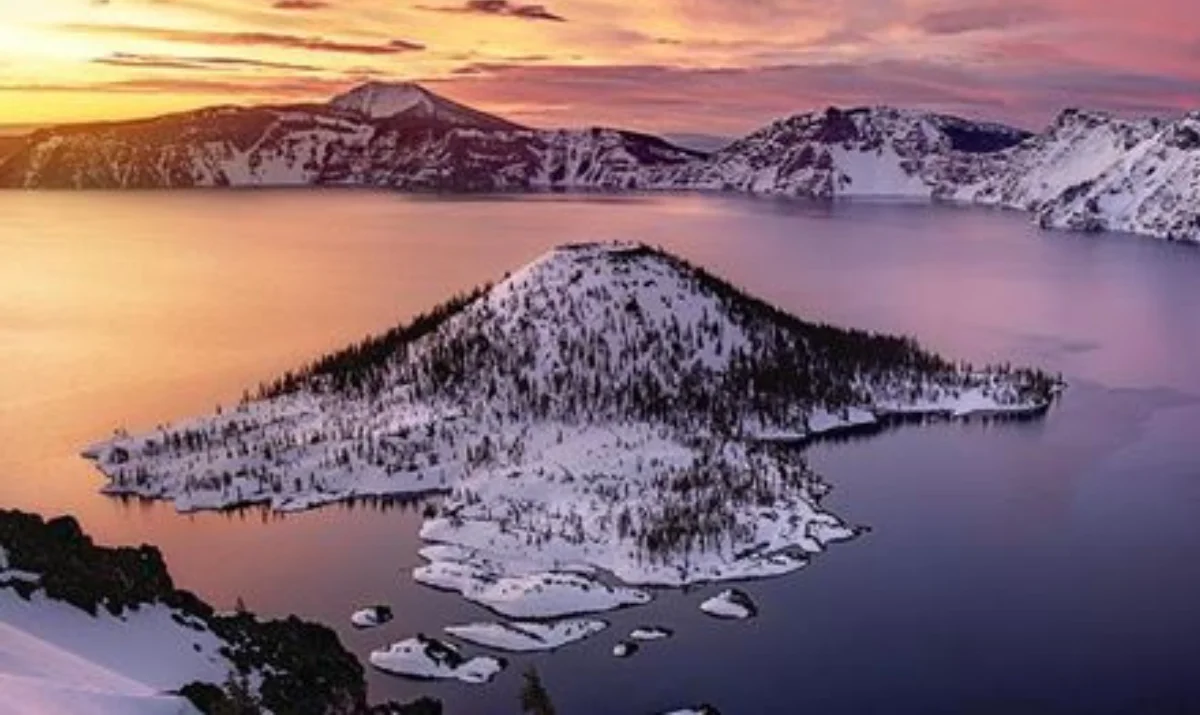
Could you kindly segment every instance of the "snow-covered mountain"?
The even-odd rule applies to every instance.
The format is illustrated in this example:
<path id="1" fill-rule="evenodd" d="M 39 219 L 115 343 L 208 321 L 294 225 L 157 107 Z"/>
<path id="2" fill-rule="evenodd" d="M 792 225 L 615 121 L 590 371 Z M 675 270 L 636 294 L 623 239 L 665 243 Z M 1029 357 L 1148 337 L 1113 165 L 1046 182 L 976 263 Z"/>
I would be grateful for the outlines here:
<path id="1" fill-rule="evenodd" d="M 1049 228 L 1091 231 L 1118 230 L 1178 240 L 1200 241 L 1200 113 L 1193 113 L 1172 121 L 1157 119 L 1129 120 L 1099 113 L 1069 110 L 1062 112 L 1047 131 L 1015 147 L 988 157 L 979 172 L 980 182 L 960 189 L 957 197 L 971 202 L 995 204 L 1032 212 L 1040 225 Z"/>
<path id="2" fill-rule="evenodd" d="M 977 123 L 942 115 L 884 107 L 843 110 L 835 108 L 796 115 L 776 122 L 733 143 L 703 161 L 698 161 L 667 174 L 661 182 L 668 187 L 713 190 L 726 190 L 805 197 L 883 197 L 928 198 L 962 177 L 954 170 L 958 164 L 970 164 L 972 157 L 1015 145 L 1027 136 L 1022 131 L 1000 125 Z"/>
<path id="3" fill-rule="evenodd" d="M 1031 212 L 1041 226 L 1077 230 L 1122 230 L 1174 239 L 1200 240 L 1200 113 L 1173 120 L 1130 120 L 1076 110 L 1064 111 L 1046 131 L 1035 135 L 1003 125 L 890 107 L 832 108 L 783 118 L 711 154 L 682 148 L 652 136 L 613 129 L 533 130 L 458 104 L 413 84 L 367 83 L 322 104 L 269 107 L 220 107 L 138 121 L 47 128 L 0 147 L 0 187 L 109 188 L 228 186 L 363 185 L 411 191 L 474 192 L 570 190 L 734 191 L 820 199 L 855 197 L 938 200 L 1006 206 Z"/>
<path id="4" fill-rule="evenodd" d="M 813 324 L 780 312 L 673 256 L 635 244 L 570 245 L 551 252 L 494 285 L 458 298 L 401 327 L 321 360 L 262 389 L 258 398 L 232 410 L 135 436 L 120 435 L 88 451 L 109 480 L 107 492 L 171 500 L 183 511 L 261 502 L 283 511 L 370 495 L 441 491 L 451 495 L 423 527 L 429 563 L 415 573 L 421 582 L 460 593 L 505 615 L 520 618 L 560 616 L 646 602 L 648 592 L 598 583 L 591 572 L 602 568 L 630 584 L 678 584 L 784 573 L 802 566 L 810 554 L 856 532 L 818 505 L 826 489 L 795 449 L 778 449 L 780 441 L 801 441 L 835 429 L 871 427 L 899 415 L 1028 414 L 1046 409 L 1055 385 L 1046 375 L 1030 370 L 976 370 L 947 362 L 907 340 Z"/>
<path id="5" fill-rule="evenodd" d="M 418 120 L 440 125 L 489 130 L 515 130 L 523 127 L 496 116 L 484 113 L 435 94 L 414 83 L 368 82 L 333 98 L 328 105 L 334 108 L 375 120 L 386 119 L 412 122 Z"/>
<path id="6" fill-rule="evenodd" d="M 59 127 L 36 131 L 0 163 L 0 186 L 35 188 L 145 188 L 218 186 L 367 185 L 418 191 L 517 191 L 586 188 L 624 189 L 640 187 L 644 169 L 681 164 L 701 156 L 647 135 L 608 129 L 545 131 L 527 129 L 452 102 L 416 86 L 371 83 L 341 95 L 328 104 L 269 107 L 220 107 L 136 121 Z"/>
<path id="7" fill-rule="evenodd" d="M 176 590 L 158 551 L 152 547 L 97 547 L 70 516 L 44 521 L 36 515 L 0 509 L 0 711 L 34 715 L 191 715 L 201 712 L 247 712 L 230 706 L 231 683 L 266 712 L 320 715 L 429 715 L 431 703 L 369 705 L 362 667 L 328 628 L 292 618 L 282 621 L 263 621 L 248 613 L 220 614 L 190 593 Z"/>

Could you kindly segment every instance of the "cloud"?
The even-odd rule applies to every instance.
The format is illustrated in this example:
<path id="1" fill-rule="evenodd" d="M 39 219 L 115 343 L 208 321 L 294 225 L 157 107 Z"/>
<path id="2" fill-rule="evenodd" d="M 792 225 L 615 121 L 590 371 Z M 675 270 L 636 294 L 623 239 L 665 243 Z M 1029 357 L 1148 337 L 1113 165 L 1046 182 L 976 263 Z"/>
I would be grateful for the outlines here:
<path id="1" fill-rule="evenodd" d="M 305 11 L 318 10 L 327 8 L 331 5 L 323 0 L 276 0 L 272 6 L 277 9 Z"/>
<path id="2" fill-rule="evenodd" d="M 252 98 L 256 101 L 289 100 L 306 101 L 333 96 L 354 84 L 344 79 L 304 78 L 248 78 L 148 77 L 92 83 L 88 82 L 36 83 L 0 83 L 0 92 L 37 93 L 74 93 L 91 94 L 98 93 L 153 94 L 168 93 L 197 95 L 207 97 Z"/>
<path id="3" fill-rule="evenodd" d="M 321 71 L 323 68 L 312 65 L 267 61 L 234 57 L 196 57 L 115 52 L 107 56 L 94 59 L 92 63 L 129 68 L 175 70 L 219 70 L 245 68 L 258 69 L 272 69 L 294 71 Z"/>
<path id="4" fill-rule="evenodd" d="M 889 104 L 1002 121 L 1029 128 L 1041 127 L 1065 105 L 1074 103 L 1142 114 L 1172 114 L 1188 107 L 1200 93 L 1200 80 L 1157 76 L 1151 72 L 1127 72 L 1087 66 L 1046 67 L 1039 64 L 1022 67 L 925 59 L 899 59 L 749 67 L 687 68 L 668 65 L 609 66 L 527 65 L 500 63 L 475 63 L 462 67 L 456 76 L 430 82 L 429 87 L 523 123 L 540 126 L 576 126 L 598 123 L 657 131 L 701 131 L 740 135 L 781 116 L 827 107 Z"/>
<path id="5" fill-rule="evenodd" d="M 1045 5 L 1008 1 L 993 0 L 982 4 L 964 4 L 960 3 L 953 7 L 945 7 L 934 10 L 918 17 L 915 23 L 916 27 L 931 35 L 956 35 L 988 30 L 1000 30 L 1039 23 L 1053 17 L 1053 11 Z"/>
<path id="6" fill-rule="evenodd" d="M 456 100 L 531 125 L 550 127 L 600 124 L 658 132 L 698 131 L 738 136 L 779 117 L 834 105 L 891 104 L 1001 121 L 1036 129 L 1069 103 L 1139 114 L 1172 114 L 1188 107 L 1200 93 L 1200 80 L 1082 66 L 1010 68 L 991 64 L 974 65 L 928 60 L 892 60 L 871 62 L 845 61 L 825 64 L 748 67 L 688 68 L 655 64 L 627 66 L 484 63 L 465 64 L 456 74 L 417 81 Z M 196 96 L 196 103 L 235 101 L 246 103 L 321 100 L 369 76 L 385 76 L 369 66 L 335 76 L 202 75 L 198 73 L 144 77 L 96 83 L 31 84 L 0 84 L 0 92 L 171 94 Z M 205 58 L 164 58 L 168 62 Z M 151 55 L 136 62 L 158 59 Z"/>
<path id="7" fill-rule="evenodd" d="M 509 17 L 527 20 L 536 20 L 560 22 L 565 22 L 566 18 L 549 10 L 546 6 L 539 4 L 521 4 L 513 3 L 508 0 L 468 0 L 461 6 L 419 6 L 423 9 L 440 12 L 475 14 Z"/>
<path id="8" fill-rule="evenodd" d="M 425 50 L 424 45 L 406 40 L 394 40 L 373 44 L 332 40 L 321 37 L 292 35 L 268 32 L 236 32 L 153 27 L 128 25 L 84 24 L 66 24 L 58 27 L 67 31 L 87 34 L 108 35 L 182 43 L 219 46 L 255 46 L 337 53 L 369 55 L 392 55 Z"/>

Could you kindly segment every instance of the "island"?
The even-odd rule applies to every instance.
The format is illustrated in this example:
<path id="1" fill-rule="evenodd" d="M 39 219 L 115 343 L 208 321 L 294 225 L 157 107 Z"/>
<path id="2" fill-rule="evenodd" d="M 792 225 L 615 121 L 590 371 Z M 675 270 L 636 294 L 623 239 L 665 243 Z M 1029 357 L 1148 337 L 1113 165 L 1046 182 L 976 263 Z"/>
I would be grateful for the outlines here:
<path id="1" fill-rule="evenodd" d="M 923 419 L 1022 418 L 1045 413 L 1062 384 L 1039 370 L 1005 365 L 976 367 L 932 354 L 910 339 L 839 328 L 792 316 L 682 259 L 650 246 L 621 242 L 560 246 L 493 284 L 459 295 L 408 322 L 262 385 L 235 408 L 139 434 L 118 433 L 86 451 L 107 478 L 106 493 L 172 501 L 180 512 L 257 505 L 284 512 L 376 495 L 439 494 L 426 508 L 421 536 L 428 543 L 414 577 L 423 584 L 456 592 L 504 617 L 525 620 L 560 618 L 646 604 L 657 588 L 775 576 L 795 572 L 833 543 L 853 538 L 860 530 L 821 506 L 829 487 L 805 460 L 803 446 L 814 439 Z M 472 627 L 472 636 L 492 640 L 500 632 Z"/>

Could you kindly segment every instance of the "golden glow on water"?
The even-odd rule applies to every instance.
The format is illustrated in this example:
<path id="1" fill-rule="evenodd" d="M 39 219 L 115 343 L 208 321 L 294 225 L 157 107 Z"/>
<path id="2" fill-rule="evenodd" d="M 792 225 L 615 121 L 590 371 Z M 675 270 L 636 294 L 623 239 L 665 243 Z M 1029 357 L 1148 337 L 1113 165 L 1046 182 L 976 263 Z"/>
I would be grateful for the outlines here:
<path id="1" fill-rule="evenodd" d="M 119 426 L 145 428 L 235 401 L 244 389 L 329 349 L 390 325 L 448 295 L 490 277 L 504 265 L 457 259 L 454 250 L 417 262 L 403 252 L 405 242 L 437 229 L 405 222 L 405 202 L 347 192 L 318 215 L 294 216 L 295 194 L 226 195 L 209 209 L 204 193 L 185 196 L 3 195 L 4 221 L 0 235 L 0 503 L 53 512 L 72 511 L 88 522 L 100 520 L 108 537 L 125 532 L 124 506 L 93 494 L 100 483 L 88 464 L 75 456 L 82 447 Z M 518 241 L 505 243 L 510 266 L 538 250 Z M 338 230 L 353 223 L 352 236 Z"/>
<path id="2" fill-rule="evenodd" d="M 312 515 L 273 530 L 256 529 L 257 515 L 238 517 L 245 529 L 227 529 L 224 516 L 179 517 L 165 505 L 126 505 L 96 493 L 103 481 L 78 452 L 117 428 L 144 429 L 234 403 L 244 391 L 326 351 L 386 328 L 465 289 L 495 279 L 561 241 L 646 235 L 646 210 L 699 222 L 716 211 L 701 201 L 506 201 L 440 201 L 369 192 L 195 192 L 179 193 L 0 193 L 0 504 L 52 514 L 72 513 L 105 542 L 153 542 L 162 546 L 185 579 L 195 578 L 213 558 L 199 542 L 236 543 L 238 539 L 274 539 L 282 531 L 298 541 L 320 538 L 303 525 L 323 517 Z M 237 582 L 233 566 L 208 588 Z"/>

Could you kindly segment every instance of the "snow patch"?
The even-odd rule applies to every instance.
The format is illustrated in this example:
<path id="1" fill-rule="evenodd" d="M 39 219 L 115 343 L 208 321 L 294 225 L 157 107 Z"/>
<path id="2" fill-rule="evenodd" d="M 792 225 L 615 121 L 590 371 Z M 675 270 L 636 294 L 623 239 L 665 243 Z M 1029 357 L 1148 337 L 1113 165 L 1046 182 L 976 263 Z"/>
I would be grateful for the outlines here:
<path id="1" fill-rule="evenodd" d="M 604 630 L 608 625 L 605 621 L 590 619 L 572 619 L 551 623 L 514 621 L 505 623 L 483 622 L 457 626 L 449 626 L 444 629 L 448 634 L 473 644 L 502 651 L 519 652 L 551 651 L 592 636 Z"/>
<path id="2" fill-rule="evenodd" d="M 352 625 L 360 629 L 372 628 L 385 624 L 393 619 L 393 613 L 390 607 L 383 605 L 377 605 L 355 611 L 350 618 Z"/>
<path id="3" fill-rule="evenodd" d="M 374 650 L 368 658 L 376 668 L 391 673 L 421 679 L 455 679 L 465 683 L 478 684 L 488 682 L 506 666 L 505 662 L 501 659 L 484 656 L 466 659 L 455 646 L 421 635 L 412 638 L 398 642 L 385 649 Z"/>
<path id="4" fill-rule="evenodd" d="M 611 610 L 623 607 L 648 603 L 652 598 L 647 592 L 630 588 L 610 586 L 585 575 L 561 572 L 546 572 L 508 577 L 481 569 L 471 564 L 439 560 L 414 570 L 414 580 L 431 587 L 458 592 L 467 599 L 506 616 L 520 618 L 552 618 Z"/>
<path id="5" fill-rule="evenodd" d="M 634 629 L 629 633 L 629 638 L 636 641 L 652 641 L 661 640 L 669 638 L 673 635 L 673 631 L 667 628 L 655 626 L 643 626 Z"/>
<path id="6" fill-rule="evenodd" d="M 700 610 L 711 616 L 728 619 L 747 619 L 757 615 L 757 607 L 749 596 L 744 592 L 738 589 L 727 589 L 701 603 Z"/>

